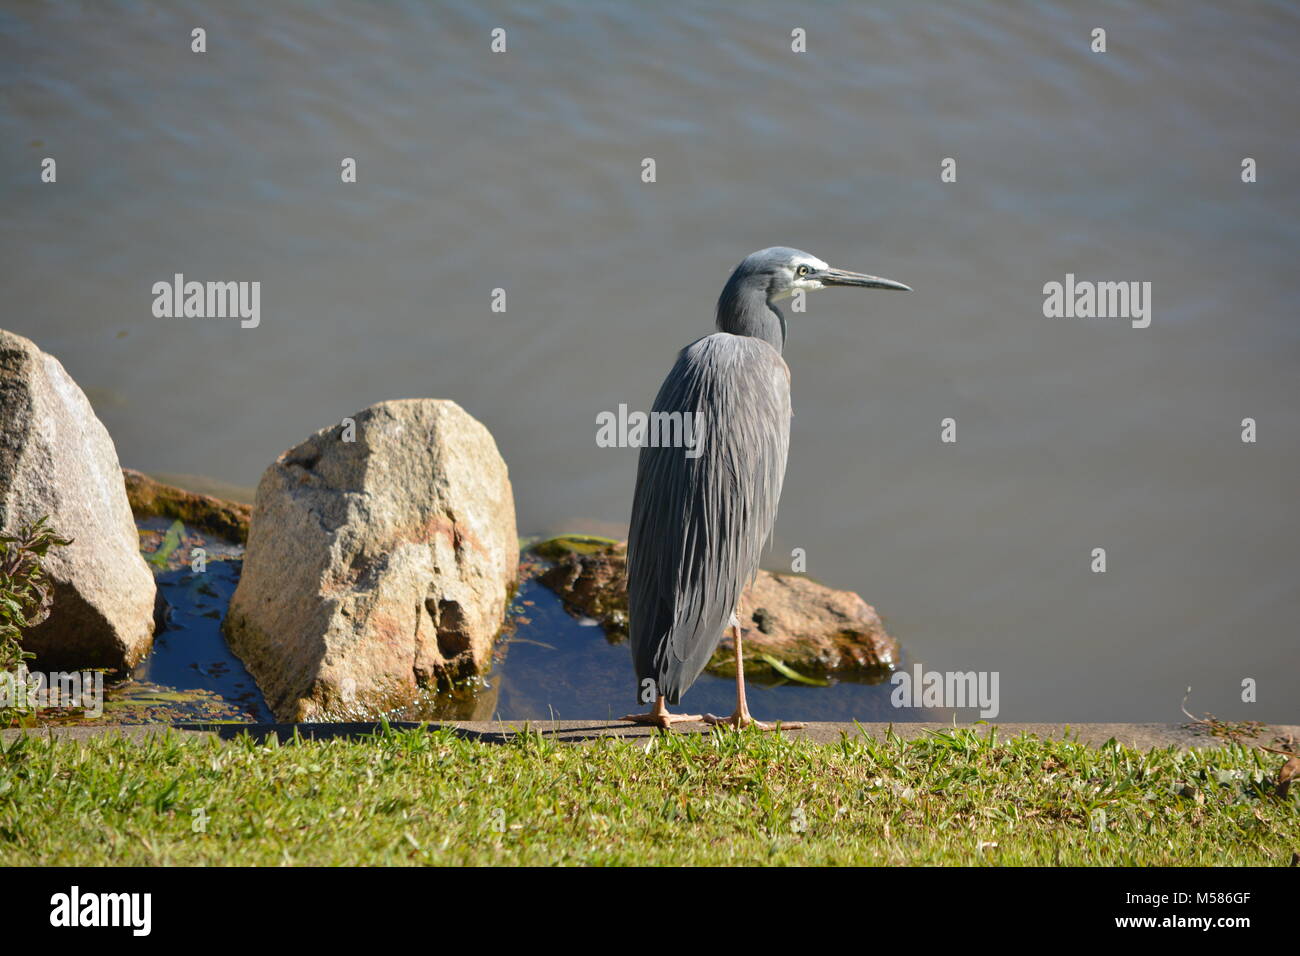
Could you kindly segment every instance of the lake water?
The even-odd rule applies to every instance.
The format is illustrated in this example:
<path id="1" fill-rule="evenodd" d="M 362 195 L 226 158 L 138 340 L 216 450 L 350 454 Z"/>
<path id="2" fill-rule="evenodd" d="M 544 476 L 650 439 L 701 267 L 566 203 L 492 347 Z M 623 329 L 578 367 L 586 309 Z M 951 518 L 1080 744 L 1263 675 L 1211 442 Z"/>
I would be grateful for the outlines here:
<path id="1" fill-rule="evenodd" d="M 1075 3 L 832 4 L 51 2 L 0 10 L 0 241 L 7 303 L 3 323 L 58 356 L 89 395 L 127 466 L 251 486 L 282 449 L 379 399 L 451 397 L 490 427 L 512 472 L 521 533 L 625 529 L 637 452 L 596 447 L 598 412 L 647 407 L 679 348 L 712 329 L 712 305 L 730 269 L 750 250 L 778 243 L 913 285 L 913 295 L 827 290 L 789 321 L 795 421 L 771 568 L 804 548 L 809 574 L 873 602 L 912 660 L 933 669 L 999 672 L 1002 720 L 1174 720 L 1188 685 L 1192 710 L 1235 719 L 1294 720 L 1300 561 L 1297 274 L 1300 212 L 1295 66 L 1300 30 L 1296 6 L 1270 3 Z M 195 280 L 261 281 L 261 321 L 154 318 L 151 286 L 178 273 Z M 1043 286 L 1070 273 L 1083 280 L 1152 282 L 1152 321 L 1043 317 Z M 809 690 L 795 717 L 844 714 L 834 688 Z M 524 689 L 504 687 L 521 712 L 546 706 Z M 357 159 L 358 183 L 339 182 L 343 158 Z M 57 159 L 57 183 L 39 182 L 45 156 Z M 192 28 L 207 30 L 207 53 L 190 52 Z M 956 419 L 957 443 L 940 442 L 942 419 Z M 1094 27 L 1107 30 L 1107 53 L 1089 50 Z M 1258 182 L 1241 182 L 1242 158 L 1258 162 Z M 1258 703 L 1242 703 L 1242 680 L 1257 680 Z M 957 182 L 940 182 L 944 158 L 957 159 Z M 1258 441 L 1241 442 L 1242 418 L 1257 421 Z M 807 30 L 807 53 L 791 52 L 793 29 Z M 495 27 L 506 29 L 506 53 L 489 51 Z M 1093 549 L 1106 549 L 1107 572 L 1092 573 Z M 643 158 L 655 159 L 657 182 L 641 181 Z M 492 311 L 492 289 L 506 289 L 507 311 Z"/>

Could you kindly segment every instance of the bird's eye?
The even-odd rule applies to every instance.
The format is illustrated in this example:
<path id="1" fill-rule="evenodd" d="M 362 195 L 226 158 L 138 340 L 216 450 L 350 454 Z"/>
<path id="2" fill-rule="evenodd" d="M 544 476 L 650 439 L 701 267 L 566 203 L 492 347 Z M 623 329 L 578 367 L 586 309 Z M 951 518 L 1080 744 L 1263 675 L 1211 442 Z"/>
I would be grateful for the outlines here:
<path id="1" fill-rule="evenodd" d="M 800 265 L 798 268 L 796 273 L 798 277 L 803 277 L 807 276 L 810 270 L 807 265 Z"/>

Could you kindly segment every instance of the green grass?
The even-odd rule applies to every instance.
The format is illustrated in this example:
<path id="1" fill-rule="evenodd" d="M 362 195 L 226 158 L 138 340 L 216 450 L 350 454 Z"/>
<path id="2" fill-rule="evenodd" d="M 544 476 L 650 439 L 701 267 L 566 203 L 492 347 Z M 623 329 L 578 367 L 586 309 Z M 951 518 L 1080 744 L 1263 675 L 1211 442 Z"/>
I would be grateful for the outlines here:
<path id="1" fill-rule="evenodd" d="M 114 736 L 79 742 L 25 736 L 0 746 L 0 861 L 6 864 L 823 864 L 917 864 L 1286 865 L 1300 846 L 1300 799 L 1275 796 L 1272 782 L 1282 758 L 1238 746 L 1202 751 L 1148 751 L 955 730 L 906 743 L 894 737 L 821 745 L 756 733 L 659 736 L 652 741 L 604 739 L 588 746 L 556 744 L 532 734 L 502 746 L 460 739 L 449 731 L 388 731 L 363 739 L 261 745 L 244 738 L 224 743 L 169 734 L 135 742 Z"/>

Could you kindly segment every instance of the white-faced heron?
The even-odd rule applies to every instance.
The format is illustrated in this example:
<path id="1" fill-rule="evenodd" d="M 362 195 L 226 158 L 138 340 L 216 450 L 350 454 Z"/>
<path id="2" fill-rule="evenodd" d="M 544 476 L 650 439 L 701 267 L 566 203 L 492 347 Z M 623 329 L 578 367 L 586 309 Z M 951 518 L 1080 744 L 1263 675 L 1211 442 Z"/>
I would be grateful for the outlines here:
<path id="1" fill-rule="evenodd" d="M 789 370 L 781 355 L 786 336 L 786 319 L 774 303 L 795 294 L 835 286 L 911 291 L 908 286 L 886 279 L 837 269 L 807 253 L 787 247 L 773 247 L 750 254 L 735 269 L 717 301 L 716 331 L 684 348 L 660 389 L 652 411 L 694 415 L 700 448 L 642 446 L 640 453 L 627 551 L 630 634 L 639 688 L 651 688 L 656 695 L 652 711 L 622 719 L 665 727 L 678 720 L 770 728 L 751 717 L 745 699 L 742 639 L 736 608 L 742 592 L 756 577 L 761 553 L 773 530 L 786 464 L 791 413 Z M 707 665 L 728 626 L 732 628 L 736 658 L 736 710 L 729 718 L 668 713 Z"/>

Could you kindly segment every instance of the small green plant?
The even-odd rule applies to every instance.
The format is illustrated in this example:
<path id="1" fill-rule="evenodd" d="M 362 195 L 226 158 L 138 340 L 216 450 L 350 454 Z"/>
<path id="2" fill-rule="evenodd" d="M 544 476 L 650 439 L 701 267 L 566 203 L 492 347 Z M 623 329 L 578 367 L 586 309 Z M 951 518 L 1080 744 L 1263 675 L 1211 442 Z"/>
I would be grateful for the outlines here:
<path id="1" fill-rule="evenodd" d="M 0 535 L 0 671 L 13 673 L 25 660 L 35 656 L 23 650 L 21 640 L 23 631 L 39 624 L 48 617 L 53 601 L 52 587 L 47 578 L 42 562 L 51 547 L 71 545 L 72 539 L 60 537 L 48 524 L 46 516 L 24 526 L 14 535 Z"/>

